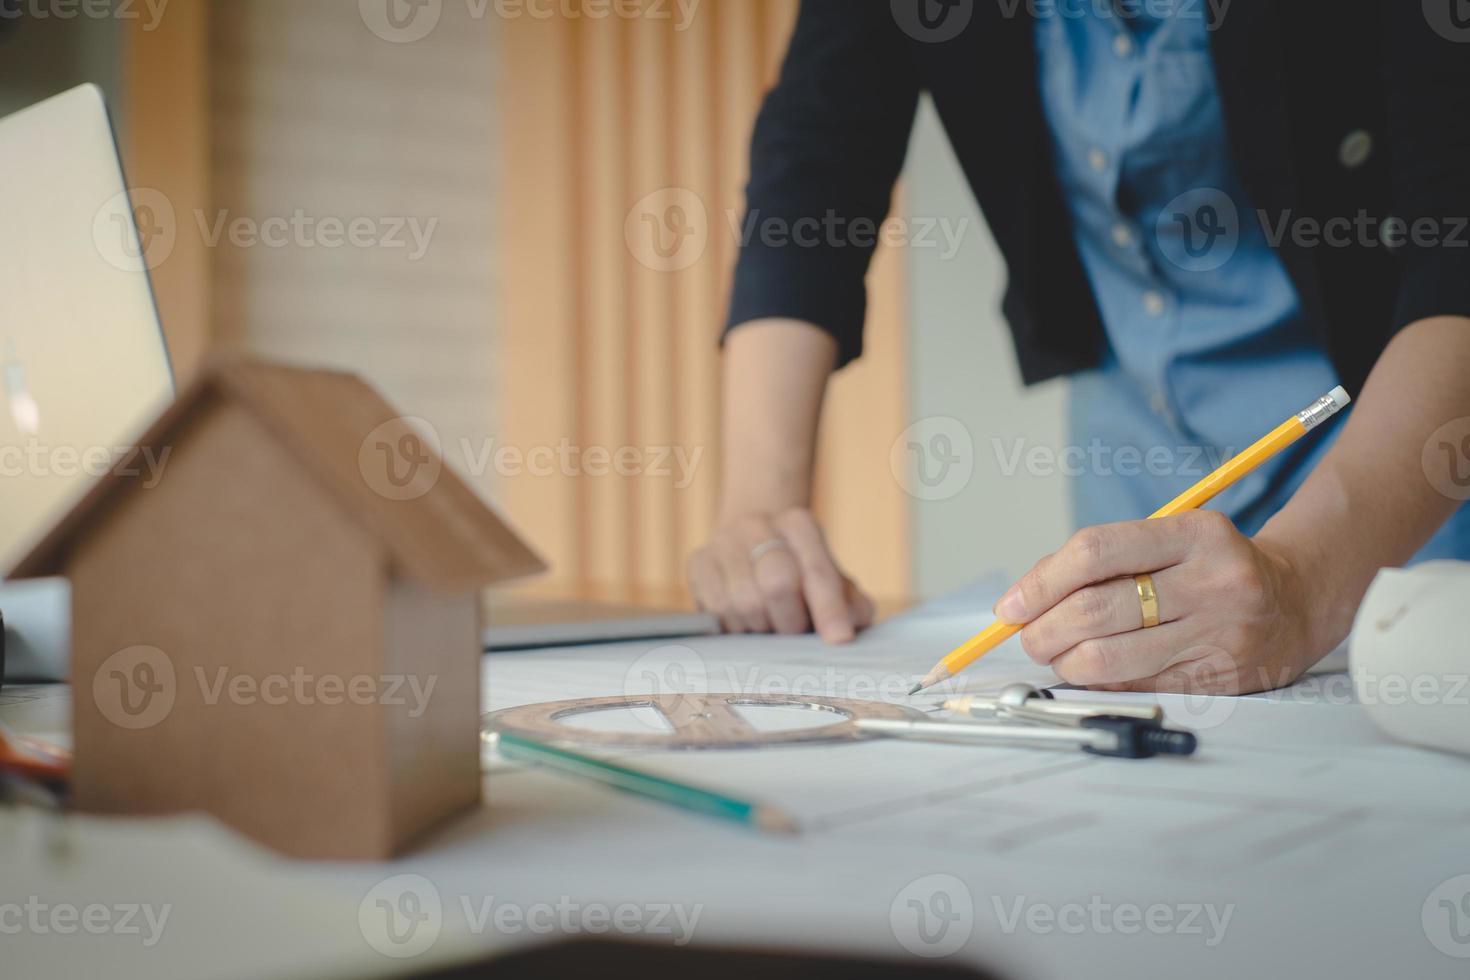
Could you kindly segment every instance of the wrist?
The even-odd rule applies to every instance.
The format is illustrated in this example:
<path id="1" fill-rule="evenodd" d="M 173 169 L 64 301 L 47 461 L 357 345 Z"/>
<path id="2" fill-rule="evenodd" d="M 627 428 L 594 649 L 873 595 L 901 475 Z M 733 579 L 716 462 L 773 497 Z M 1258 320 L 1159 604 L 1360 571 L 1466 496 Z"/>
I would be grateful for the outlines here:
<path id="1" fill-rule="evenodd" d="M 1338 646 L 1350 631 L 1355 605 L 1341 603 L 1342 589 L 1334 574 L 1335 560 L 1313 544 L 1294 540 L 1289 535 L 1273 534 L 1269 523 L 1254 539 L 1254 543 L 1270 565 L 1283 603 L 1297 622 L 1298 642 L 1305 660 L 1304 667 L 1315 663 Z"/>
<path id="2" fill-rule="evenodd" d="M 746 517 L 757 515 L 772 515 L 793 509 L 810 509 L 810 501 L 808 495 L 792 492 L 754 491 L 735 491 L 722 493 L 717 511 L 716 524 L 722 526 Z"/>

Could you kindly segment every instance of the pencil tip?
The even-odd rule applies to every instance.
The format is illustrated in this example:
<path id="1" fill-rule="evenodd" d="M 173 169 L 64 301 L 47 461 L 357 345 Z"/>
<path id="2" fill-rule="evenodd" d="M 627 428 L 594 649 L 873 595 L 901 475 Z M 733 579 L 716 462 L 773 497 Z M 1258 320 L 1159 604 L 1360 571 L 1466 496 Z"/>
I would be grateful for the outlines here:
<path id="1" fill-rule="evenodd" d="M 922 690 L 924 685 L 922 681 L 917 683 L 908 691 L 908 695 L 911 696 Z"/>
<path id="2" fill-rule="evenodd" d="M 795 819 L 785 812 L 770 806 L 762 806 L 757 809 L 755 820 L 756 826 L 765 831 L 784 834 L 798 834 L 801 830 Z"/>

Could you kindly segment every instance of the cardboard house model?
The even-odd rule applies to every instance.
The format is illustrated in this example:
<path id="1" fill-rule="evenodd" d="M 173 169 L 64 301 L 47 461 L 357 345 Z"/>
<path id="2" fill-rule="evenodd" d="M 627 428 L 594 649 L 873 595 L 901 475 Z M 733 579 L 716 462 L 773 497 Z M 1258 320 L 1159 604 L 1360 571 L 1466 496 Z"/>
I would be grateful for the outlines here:
<path id="1" fill-rule="evenodd" d="M 120 461 L 14 570 L 14 578 L 63 575 L 71 580 L 75 807 L 83 811 L 132 815 L 202 810 L 288 855 L 324 859 L 381 859 L 481 797 L 479 592 L 485 584 L 541 570 L 543 564 L 445 466 L 417 431 L 362 381 L 350 375 L 235 361 L 213 365 L 153 424 L 137 443 L 156 462 L 152 468 Z"/>

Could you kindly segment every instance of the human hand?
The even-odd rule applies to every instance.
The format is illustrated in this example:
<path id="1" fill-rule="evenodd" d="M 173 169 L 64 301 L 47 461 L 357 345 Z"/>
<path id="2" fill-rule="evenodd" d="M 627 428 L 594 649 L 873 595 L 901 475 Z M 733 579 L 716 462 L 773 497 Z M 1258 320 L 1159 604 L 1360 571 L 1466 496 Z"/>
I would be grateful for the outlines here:
<path id="1" fill-rule="evenodd" d="M 1312 594 L 1297 567 L 1281 546 L 1245 537 L 1222 513 L 1196 511 L 1171 517 L 1088 527 L 1076 533 L 1060 551 L 1039 561 L 997 604 L 995 611 L 1001 621 L 1026 624 L 1020 635 L 1024 650 L 1038 664 L 1049 664 L 1061 679 L 1074 685 L 1111 690 L 1239 694 L 1279 687 L 1294 680 L 1332 647 L 1313 634 Z M 1159 626 L 1144 629 L 1141 598 L 1134 575 L 1150 573 L 1157 594 Z"/>
<path id="2" fill-rule="evenodd" d="M 802 633 L 814 628 L 827 643 L 845 643 L 873 621 L 874 607 L 870 598 L 839 568 L 813 515 L 806 508 L 791 508 L 774 514 L 756 513 L 721 521 L 708 543 L 691 556 L 687 565 L 688 580 L 699 607 L 718 615 L 726 632 Z"/>

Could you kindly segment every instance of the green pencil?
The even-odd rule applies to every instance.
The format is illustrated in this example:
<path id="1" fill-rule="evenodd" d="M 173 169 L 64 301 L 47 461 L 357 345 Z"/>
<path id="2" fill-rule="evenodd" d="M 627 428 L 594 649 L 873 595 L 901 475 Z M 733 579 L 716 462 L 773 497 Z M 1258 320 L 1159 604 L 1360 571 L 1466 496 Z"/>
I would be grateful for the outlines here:
<path id="1" fill-rule="evenodd" d="M 637 795 L 696 812 L 742 823 L 764 831 L 787 833 L 798 832 L 797 824 L 790 815 L 772 806 L 739 799 L 714 791 L 652 774 L 510 733 L 484 733 L 484 739 L 497 747 L 501 755 L 508 759 L 542 765 L 553 770 L 588 779 Z"/>

